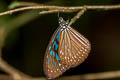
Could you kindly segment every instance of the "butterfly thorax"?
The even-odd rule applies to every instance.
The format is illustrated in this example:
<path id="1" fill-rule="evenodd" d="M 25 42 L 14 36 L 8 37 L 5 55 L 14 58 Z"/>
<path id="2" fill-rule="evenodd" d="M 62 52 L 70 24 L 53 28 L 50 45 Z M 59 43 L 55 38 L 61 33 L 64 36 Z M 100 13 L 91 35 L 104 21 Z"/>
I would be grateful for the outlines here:
<path id="1" fill-rule="evenodd" d="M 69 20 L 65 21 L 61 16 L 59 19 L 59 27 L 61 27 L 61 31 L 62 31 L 68 28 L 69 26 Z"/>

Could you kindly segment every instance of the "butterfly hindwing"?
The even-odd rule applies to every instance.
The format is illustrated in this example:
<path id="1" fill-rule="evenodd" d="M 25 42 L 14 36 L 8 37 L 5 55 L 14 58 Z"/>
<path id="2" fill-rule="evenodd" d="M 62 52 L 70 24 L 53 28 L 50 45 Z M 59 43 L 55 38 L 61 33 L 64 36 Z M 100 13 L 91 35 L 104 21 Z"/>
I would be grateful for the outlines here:
<path id="1" fill-rule="evenodd" d="M 44 70 L 44 71 L 46 75 L 49 79 L 51 79 L 55 78 L 59 76 L 69 68 L 69 66 L 61 63 L 61 60 L 58 54 L 59 43 L 60 39 L 60 32 L 59 27 L 54 33 L 52 37 L 46 50 L 44 61 L 44 66 L 43 64 Z"/>
<path id="2" fill-rule="evenodd" d="M 88 40 L 75 30 L 73 28 L 69 27 L 68 28 L 61 32 L 60 38 L 60 42 L 59 45 L 60 43 L 59 47 L 60 45 L 59 50 L 59 55 L 61 60 L 63 64 L 66 64 L 71 66 L 74 67 L 78 65 L 84 61 L 87 57 L 90 50 L 90 44 Z"/>

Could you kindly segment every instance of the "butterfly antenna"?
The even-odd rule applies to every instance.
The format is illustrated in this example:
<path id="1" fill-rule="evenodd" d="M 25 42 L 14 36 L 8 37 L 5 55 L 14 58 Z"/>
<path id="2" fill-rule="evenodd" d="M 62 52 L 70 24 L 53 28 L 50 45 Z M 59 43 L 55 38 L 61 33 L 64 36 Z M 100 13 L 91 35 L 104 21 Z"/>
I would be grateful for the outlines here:
<path id="1" fill-rule="evenodd" d="M 58 20 L 60 16 L 59 15 L 59 11 L 58 14 Z"/>
<path id="2" fill-rule="evenodd" d="M 70 21 L 70 17 L 68 17 L 68 23 Z"/>

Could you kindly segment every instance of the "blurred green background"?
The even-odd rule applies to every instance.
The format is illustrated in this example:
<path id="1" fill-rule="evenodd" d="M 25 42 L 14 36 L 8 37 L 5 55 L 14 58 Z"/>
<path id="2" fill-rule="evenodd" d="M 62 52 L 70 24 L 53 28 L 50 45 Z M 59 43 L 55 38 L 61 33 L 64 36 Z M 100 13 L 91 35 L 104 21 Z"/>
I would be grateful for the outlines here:
<path id="1" fill-rule="evenodd" d="M 15 13 L 11 15 L 8 15 L 0 16 L 0 27 L 5 27 L 9 32 L 6 39 L 5 40 L 5 44 L 3 48 L 3 58 L 10 64 L 25 73 L 35 77 L 42 76 L 44 76 L 43 69 L 43 60 L 46 48 L 53 33 L 58 26 L 58 15 L 57 13 L 44 15 L 40 15 L 38 14 L 40 10 L 31 10 L 27 11 L 24 11 Z M 70 75 L 76 75 L 80 74 L 93 73 L 109 71 L 120 70 L 120 9 L 116 10 L 110 10 L 106 11 L 102 10 L 89 10 L 79 19 L 72 25 L 72 27 L 79 31 L 82 34 L 90 40 L 92 47 L 92 49 L 87 59 L 82 64 L 75 68 L 73 68 L 65 72 L 63 76 Z M 111 5 L 120 4 L 120 0 L 29 0 L 29 2 L 32 2 L 40 4 L 58 5 L 61 6 L 71 6 L 92 5 Z M 4 11 L 9 10 L 9 7 L 13 2 L 18 1 L 27 1 L 28 3 L 28 0 L 0 0 L 0 12 Z M 63 17 L 65 20 L 70 19 L 76 15 L 76 11 L 75 13 L 60 13 L 59 15 Z M 117 80 L 118 79 L 119 80 L 119 78 L 115 79 Z"/>

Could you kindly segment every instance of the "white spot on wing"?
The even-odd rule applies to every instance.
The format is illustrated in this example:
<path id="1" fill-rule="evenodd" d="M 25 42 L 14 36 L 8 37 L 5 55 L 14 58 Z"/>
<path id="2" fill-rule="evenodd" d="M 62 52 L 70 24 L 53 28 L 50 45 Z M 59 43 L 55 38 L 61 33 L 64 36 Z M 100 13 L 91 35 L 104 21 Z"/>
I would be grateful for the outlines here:
<path id="1" fill-rule="evenodd" d="M 83 53 L 82 56 L 84 56 Z"/>
<path id="2" fill-rule="evenodd" d="M 72 58 L 74 59 L 73 55 Z"/>
<path id="3" fill-rule="evenodd" d="M 87 51 L 87 49 L 83 49 L 86 51 Z"/>
<path id="4" fill-rule="evenodd" d="M 80 47 L 83 49 L 84 51 L 84 47 Z"/>
<path id="5" fill-rule="evenodd" d="M 82 51 L 82 49 L 79 50 Z"/>
<path id="6" fill-rule="evenodd" d="M 80 54 L 80 51 L 77 53 Z"/>
<path id="7" fill-rule="evenodd" d="M 76 62 L 76 60 L 73 61 Z"/>
<path id="8" fill-rule="evenodd" d="M 52 69 L 51 72 L 53 72 Z"/>
<path id="9" fill-rule="evenodd" d="M 81 58 L 80 55 L 79 58 Z"/>
<path id="10" fill-rule="evenodd" d="M 60 50 L 60 55 L 62 52 L 62 50 Z"/>
<path id="11" fill-rule="evenodd" d="M 61 66 L 60 62 L 59 65 L 60 66 Z"/>
<path id="12" fill-rule="evenodd" d="M 68 59 L 69 61 L 69 56 Z"/>
<path id="13" fill-rule="evenodd" d="M 65 55 L 65 60 L 67 58 Z"/>
<path id="14" fill-rule="evenodd" d="M 64 55 L 63 51 L 62 54 L 63 55 Z"/>
<path id="15" fill-rule="evenodd" d="M 75 58 L 77 57 L 75 56 L 74 56 Z"/>
<path id="16" fill-rule="evenodd" d="M 83 53 L 85 53 L 84 50 Z"/>

